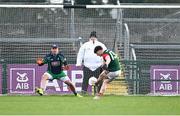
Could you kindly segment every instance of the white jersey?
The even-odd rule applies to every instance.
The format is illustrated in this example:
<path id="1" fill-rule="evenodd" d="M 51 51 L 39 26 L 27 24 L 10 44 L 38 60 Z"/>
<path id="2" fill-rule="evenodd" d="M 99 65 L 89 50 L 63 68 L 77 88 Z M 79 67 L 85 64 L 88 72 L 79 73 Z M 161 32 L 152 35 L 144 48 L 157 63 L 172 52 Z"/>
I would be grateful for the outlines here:
<path id="1" fill-rule="evenodd" d="M 93 71 L 100 67 L 102 65 L 103 61 L 103 59 L 95 54 L 94 51 L 95 47 L 98 46 L 102 46 L 105 51 L 107 49 L 105 45 L 102 43 L 96 40 L 93 44 L 93 40 L 92 42 L 91 40 L 83 44 L 80 48 L 77 56 L 77 60 L 76 64 L 77 66 L 81 66 L 83 62 L 83 65 Z"/>

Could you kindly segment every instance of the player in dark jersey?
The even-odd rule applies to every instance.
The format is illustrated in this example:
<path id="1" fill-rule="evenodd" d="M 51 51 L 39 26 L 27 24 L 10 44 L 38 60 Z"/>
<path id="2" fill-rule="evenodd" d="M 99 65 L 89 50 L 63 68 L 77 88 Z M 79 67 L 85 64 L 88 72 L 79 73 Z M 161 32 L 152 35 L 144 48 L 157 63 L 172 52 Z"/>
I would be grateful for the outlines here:
<path id="1" fill-rule="evenodd" d="M 57 79 L 62 81 L 69 86 L 69 87 L 74 94 L 76 96 L 81 97 L 83 97 L 78 94 L 77 93 L 74 86 L 67 75 L 65 74 L 63 70 L 68 70 L 69 68 L 68 64 L 67 63 L 66 59 L 59 51 L 59 49 L 57 45 L 53 45 L 51 49 L 51 52 L 42 59 L 40 57 L 37 61 L 37 63 L 40 67 L 41 66 L 45 64 L 48 64 L 48 67 L 47 72 L 44 73 L 42 77 L 41 82 L 40 88 L 36 88 L 36 92 L 41 95 L 43 95 L 45 90 L 46 82 L 48 80 L 52 80 Z"/>
<path id="2" fill-rule="evenodd" d="M 104 62 L 102 66 L 103 71 L 104 70 L 99 76 L 99 78 L 98 78 L 96 83 L 94 84 L 98 85 L 98 83 L 102 80 L 103 80 L 103 84 L 102 84 L 100 92 L 97 94 L 98 95 L 93 98 L 95 99 L 99 99 L 100 97 L 101 96 L 102 96 L 106 89 L 108 83 L 109 83 L 119 76 L 121 73 L 121 68 L 119 60 L 119 58 L 115 53 L 110 50 L 102 50 L 104 49 L 100 46 L 96 46 L 98 47 L 95 47 L 94 52 L 96 54 L 99 56 L 101 56 L 103 58 Z"/>

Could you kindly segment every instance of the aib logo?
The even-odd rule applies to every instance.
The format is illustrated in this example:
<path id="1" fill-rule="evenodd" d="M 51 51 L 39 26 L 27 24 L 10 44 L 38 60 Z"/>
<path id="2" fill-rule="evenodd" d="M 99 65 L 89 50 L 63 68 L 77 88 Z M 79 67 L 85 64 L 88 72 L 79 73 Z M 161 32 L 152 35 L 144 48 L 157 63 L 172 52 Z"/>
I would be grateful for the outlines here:
<path id="1" fill-rule="evenodd" d="M 152 67 L 151 65 L 151 69 L 150 71 L 151 75 L 151 79 L 153 80 L 151 83 L 151 92 L 155 94 L 165 94 L 163 95 L 178 94 L 179 92 L 179 81 L 178 83 L 179 75 L 179 66 L 160 65 L 153 65 Z"/>
<path id="2" fill-rule="evenodd" d="M 33 68 L 10 68 L 10 92 L 13 93 L 33 93 L 35 88 L 35 69 Z"/>
<path id="3" fill-rule="evenodd" d="M 171 78 L 169 73 L 167 74 L 160 73 L 161 78 L 160 76 L 161 83 L 159 89 L 160 90 L 172 90 L 173 89 L 172 85 L 173 86 L 171 83 L 171 79 L 173 78 Z"/>
<path id="4" fill-rule="evenodd" d="M 29 79 L 27 75 L 27 73 L 22 73 L 22 74 L 18 72 L 17 73 L 17 78 L 16 79 L 18 83 L 17 84 L 16 89 L 29 89 L 29 85 L 28 81 Z"/>
<path id="5" fill-rule="evenodd" d="M 19 74 L 21 73 L 17 72 L 18 78 L 17 76 L 17 81 L 20 82 L 27 82 L 29 80 L 27 76 L 27 73 Z"/>
<path id="6" fill-rule="evenodd" d="M 170 83 L 171 82 L 171 78 L 169 73 L 167 74 L 160 73 L 161 78 L 159 79 L 163 81 L 160 82 L 165 83 Z"/>

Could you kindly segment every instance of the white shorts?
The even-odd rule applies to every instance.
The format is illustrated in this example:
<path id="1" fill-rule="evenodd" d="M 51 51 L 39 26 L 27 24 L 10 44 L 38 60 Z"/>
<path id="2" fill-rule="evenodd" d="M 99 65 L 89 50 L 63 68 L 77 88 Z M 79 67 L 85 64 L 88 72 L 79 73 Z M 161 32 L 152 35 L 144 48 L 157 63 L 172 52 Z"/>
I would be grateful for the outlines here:
<path id="1" fill-rule="evenodd" d="M 121 70 L 120 70 L 113 72 L 109 72 L 107 75 L 109 80 L 112 81 L 118 77 L 120 76 L 121 72 Z"/>
<path id="2" fill-rule="evenodd" d="M 63 81 L 61 82 L 70 81 L 69 77 L 67 76 L 63 77 L 58 78 L 58 80 L 59 80 Z M 49 80 L 53 80 L 54 79 L 52 75 L 50 73 L 46 72 L 45 71 L 44 75 L 47 75 Z"/>

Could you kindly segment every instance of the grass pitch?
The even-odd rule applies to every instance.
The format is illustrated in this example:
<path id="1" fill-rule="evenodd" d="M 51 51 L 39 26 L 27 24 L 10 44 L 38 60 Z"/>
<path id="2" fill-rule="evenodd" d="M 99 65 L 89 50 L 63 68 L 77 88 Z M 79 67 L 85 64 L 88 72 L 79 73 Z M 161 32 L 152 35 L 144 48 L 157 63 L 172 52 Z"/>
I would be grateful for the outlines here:
<path id="1" fill-rule="evenodd" d="M 147 115 L 147 114 L 158 115 L 173 115 L 180 114 L 180 97 L 176 96 L 177 97 L 160 97 L 138 96 L 104 96 L 102 99 L 98 100 L 93 100 L 90 96 L 82 98 L 78 98 L 73 96 L 1 96 L 0 99 L 0 115 L 7 115 L 11 114 L 18 115 L 28 115 L 26 114 L 33 115 L 54 115 L 54 114 L 58 115 L 62 114 L 63 115 L 113 115 L 123 115 L 127 114 L 132 115 L 138 115 L 142 114 Z"/>

